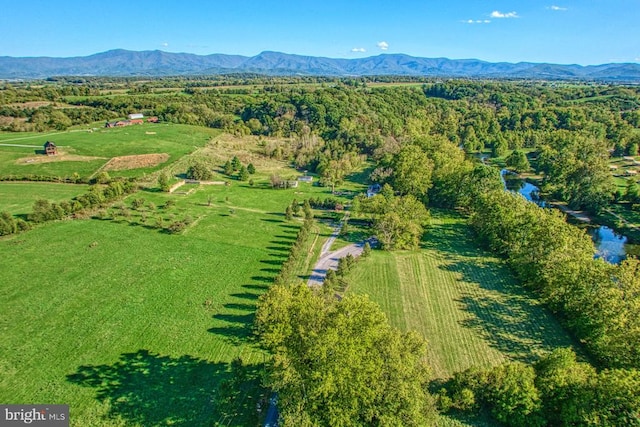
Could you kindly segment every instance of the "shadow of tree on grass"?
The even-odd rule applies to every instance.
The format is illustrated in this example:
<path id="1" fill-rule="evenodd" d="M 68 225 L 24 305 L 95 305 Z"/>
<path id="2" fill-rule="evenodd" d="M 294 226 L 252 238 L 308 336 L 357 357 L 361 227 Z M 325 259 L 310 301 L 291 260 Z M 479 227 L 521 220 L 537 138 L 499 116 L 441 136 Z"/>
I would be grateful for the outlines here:
<path id="1" fill-rule="evenodd" d="M 469 316 L 460 323 L 465 327 L 472 330 L 482 337 L 493 347 L 514 360 L 529 362 L 537 358 L 541 354 L 559 347 L 571 346 L 581 355 L 581 346 L 566 333 L 560 324 L 542 304 L 516 281 L 506 264 L 479 247 L 464 219 L 452 223 L 435 224 L 423 240 L 422 247 L 439 254 L 439 268 L 459 274 L 459 296 L 456 300 Z"/>
<path id="2" fill-rule="evenodd" d="M 267 393 L 262 387 L 260 380 L 264 366 L 260 364 L 244 364 L 240 358 L 230 363 L 214 363 L 188 355 L 177 357 L 163 356 L 143 349 L 133 353 L 123 353 L 115 364 L 80 366 L 76 372 L 67 376 L 68 382 L 96 389 L 96 399 L 109 404 L 108 420 L 120 419 L 145 426 L 172 426 L 183 427 L 217 425 L 258 425 L 262 414 L 256 409 L 265 405 Z"/>
<path id="3" fill-rule="evenodd" d="M 147 350 L 140 350 L 134 353 L 123 353 L 117 362 L 111 365 L 92 365 L 79 367 L 76 373 L 66 376 L 69 382 L 83 386 L 96 388 L 96 399 L 110 404 L 109 417 L 118 417 L 147 426 L 156 426 L 165 425 L 180 426 L 209 425 L 216 420 L 215 388 L 226 376 L 227 364 L 213 363 L 187 355 L 176 358 L 155 354 Z"/>
<path id="4" fill-rule="evenodd" d="M 575 346 L 568 335 L 563 333 L 560 326 L 542 307 L 535 305 L 525 297 L 516 295 L 469 295 L 462 297 L 460 301 L 464 310 L 472 316 L 462 322 L 463 326 L 478 332 L 489 344 L 514 360 L 529 362 L 536 360 L 540 354 L 549 352 L 558 347 Z"/>

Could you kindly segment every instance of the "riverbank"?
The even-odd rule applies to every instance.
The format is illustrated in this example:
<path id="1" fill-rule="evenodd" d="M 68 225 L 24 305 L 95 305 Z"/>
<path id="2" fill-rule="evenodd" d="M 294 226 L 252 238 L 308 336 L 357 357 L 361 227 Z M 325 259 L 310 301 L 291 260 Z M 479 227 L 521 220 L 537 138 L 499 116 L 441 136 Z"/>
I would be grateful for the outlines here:
<path id="1" fill-rule="evenodd" d="M 527 199 L 543 207 L 550 207 L 558 209 L 567 215 L 567 221 L 573 223 L 579 227 L 586 227 L 586 231 L 592 238 L 596 251 L 596 256 L 601 257 L 607 261 L 616 264 L 630 255 L 635 256 L 640 256 L 640 246 L 636 244 L 640 239 L 640 228 L 630 222 L 612 210 L 620 205 L 615 205 L 611 208 L 598 215 L 592 215 L 584 211 L 571 209 L 565 202 L 553 201 L 547 201 L 542 198 L 537 184 L 539 180 L 527 175 L 518 174 L 502 169 L 501 173 L 506 190 L 517 192 Z"/>
<path id="2" fill-rule="evenodd" d="M 566 214 L 581 222 L 591 224 L 593 219 L 584 211 L 574 210 L 569 208 L 566 203 L 562 202 L 547 202 L 547 205 L 560 210 Z"/>

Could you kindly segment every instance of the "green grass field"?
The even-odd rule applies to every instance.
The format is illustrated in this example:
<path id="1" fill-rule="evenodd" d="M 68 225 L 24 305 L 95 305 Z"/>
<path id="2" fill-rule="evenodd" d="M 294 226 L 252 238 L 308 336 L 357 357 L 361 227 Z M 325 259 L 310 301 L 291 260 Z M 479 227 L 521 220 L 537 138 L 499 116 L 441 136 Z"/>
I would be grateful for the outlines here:
<path id="1" fill-rule="evenodd" d="M 410 252 L 405 251 L 393 253 L 374 251 L 371 257 L 357 264 L 350 276 L 350 292 L 365 293 L 380 304 L 389 317 L 392 324 L 404 330 L 417 330 L 428 340 L 428 358 L 436 378 L 444 378 L 472 366 L 490 366 L 509 360 L 531 361 L 541 354 L 560 346 L 572 346 L 572 340 L 552 316 L 534 299 L 523 292 L 503 263 L 477 247 L 464 220 L 455 216 L 434 212 L 432 225 L 424 237 L 422 250 Z"/>
<path id="2" fill-rule="evenodd" d="M 33 174 L 66 177 L 76 173 L 85 178 L 90 176 L 114 157 L 162 153 L 168 154 L 168 160 L 158 165 L 127 170 L 109 171 L 111 176 L 140 176 L 167 166 L 187 154 L 203 146 L 214 137 L 221 133 L 217 130 L 201 127 L 161 123 L 157 124 L 146 124 L 110 129 L 100 128 L 90 131 L 77 129 L 65 132 L 43 133 L 0 133 L 0 174 Z M 56 142 L 60 155 L 49 158 L 41 154 L 36 154 L 47 139 Z"/>
<path id="3" fill-rule="evenodd" d="M 60 202 L 65 200 L 69 200 L 78 195 L 85 193 L 88 187 L 87 185 L 31 182 L 27 183 L 23 182 L 0 182 L 0 211 L 6 211 L 14 215 L 24 215 L 30 213 L 34 202 L 38 199 L 46 199 L 52 202 Z"/>
<path id="4" fill-rule="evenodd" d="M 150 190 L 138 192 L 122 202 L 129 207 L 133 198 L 144 198 L 150 221 L 144 225 L 139 219 L 140 211 L 133 211 L 130 218 L 78 220 L 50 223 L 30 231 L 0 239 L 0 329 L 0 401 L 4 403 L 44 402 L 70 404 L 72 426 L 229 425 L 254 425 L 260 420 L 256 410 L 257 395 L 248 392 L 232 405 L 237 414 L 216 407 L 218 384 L 229 375 L 229 364 L 237 355 L 254 364 L 265 360 L 251 339 L 251 326 L 257 298 L 268 288 L 296 235 L 300 220 L 284 221 L 284 209 L 291 200 L 327 193 L 328 189 L 310 186 L 285 190 L 254 188 L 235 182 L 230 186 L 200 186 L 190 195 L 171 195 Z M 155 214 L 179 219 L 189 214 L 195 221 L 183 234 L 169 235 L 149 225 Z M 166 200 L 176 200 L 176 205 L 165 210 Z"/>

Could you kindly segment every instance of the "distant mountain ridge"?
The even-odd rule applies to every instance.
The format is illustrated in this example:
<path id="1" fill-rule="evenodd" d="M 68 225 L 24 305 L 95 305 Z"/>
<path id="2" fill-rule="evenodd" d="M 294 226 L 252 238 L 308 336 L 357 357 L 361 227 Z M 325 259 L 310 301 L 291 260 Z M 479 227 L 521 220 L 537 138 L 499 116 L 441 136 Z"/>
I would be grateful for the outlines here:
<path id="1" fill-rule="evenodd" d="M 58 76 L 157 76 L 180 75 L 208 75 L 234 73 L 254 73 L 270 75 L 353 76 L 378 75 L 389 75 L 441 77 L 494 78 L 523 78 L 568 80 L 573 79 L 640 83 L 640 64 L 628 63 L 614 63 L 588 66 L 522 62 L 518 63 L 494 63 L 473 59 L 422 58 L 401 54 L 388 54 L 356 59 L 339 59 L 298 55 L 267 51 L 252 57 L 222 54 L 200 55 L 185 53 L 171 53 L 158 50 L 150 51 L 133 51 L 118 49 L 83 57 L 58 58 L 48 57 L 0 57 L 0 79 L 28 79 Z"/>

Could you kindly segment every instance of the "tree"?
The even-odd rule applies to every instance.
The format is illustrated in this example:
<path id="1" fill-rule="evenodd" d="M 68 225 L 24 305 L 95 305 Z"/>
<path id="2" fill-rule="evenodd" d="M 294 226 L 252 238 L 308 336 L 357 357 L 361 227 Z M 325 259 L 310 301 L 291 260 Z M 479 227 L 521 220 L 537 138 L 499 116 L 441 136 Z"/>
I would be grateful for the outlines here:
<path id="1" fill-rule="evenodd" d="M 162 191 L 166 192 L 169 191 L 170 187 L 170 183 L 169 176 L 165 173 L 161 173 L 158 177 L 158 185 Z"/>
<path id="2" fill-rule="evenodd" d="M 558 131 L 553 134 L 548 143 L 543 146 L 538 161 L 538 169 L 545 173 L 543 189 L 551 192 L 561 199 L 566 201 L 574 208 L 583 208 L 597 212 L 607 205 L 611 199 L 614 191 L 613 181 L 608 164 L 609 154 L 606 142 L 592 137 L 565 131 Z"/>
<path id="3" fill-rule="evenodd" d="M 468 125 L 465 129 L 462 137 L 462 141 L 465 151 L 471 152 L 483 149 L 482 144 L 478 139 L 476 135 L 475 129 L 472 125 Z"/>
<path id="4" fill-rule="evenodd" d="M 12 234 L 18 232 L 18 226 L 16 220 L 9 212 L 3 211 L 0 214 L 0 236 Z"/>
<path id="5" fill-rule="evenodd" d="M 270 180 L 272 188 L 280 187 L 283 181 L 281 177 L 280 176 L 276 174 L 272 174 L 270 177 Z"/>
<path id="6" fill-rule="evenodd" d="M 527 426 L 538 426 L 545 425 L 540 415 L 540 395 L 534 384 L 535 372 L 533 368 L 524 364 L 516 362 L 498 366 L 490 371 L 487 384 L 486 397 L 491 407 L 491 412 L 497 420 L 514 427 Z"/>
<path id="7" fill-rule="evenodd" d="M 348 172 L 348 166 L 346 162 L 337 160 L 331 160 L 324 165 L 319 166 L 321 181 L 322 184 L 331 186 L 333 194 L 335 191 L 335 187 L 341 183 Z"/>
<path id="8" fill-rule="evenodd" d="M 392 162 L 393 171 L 392 180 L 394 189 L 398 191 L 403 195 L 409 194 L 421 199 L 424 197 L 431 186 L 431 176 L 433 168 L 433 162 L 419 146 L 414 144 L 409 144 L 404 146 Z"/>
<path id="9" fill-rule="evenodd" d="M 518 150 L 514 150 L 505 160 L 506 166 L 512 168 L 518 172 L 525 172 L 529 170 L 530 166 L 529 162 L 526 155 L 523 151 Z"/>
<path id="10" fill-rule="evenodd" d="M 504 138 L 501 134 L 497 134 L 493 143 L 492 148 L 492 157 L 496 158 L 499 157 L 503 157 L 506 153 L 508 148 L 508 144 Z"/>
<path id="11" fill-rule="evenodd" d="M 49 127 L 53 128 L 57 130 L 65 130 L 71 126 L 72 122 L 70 118 L 63 112 L 59 110 L 52 110 L 49 116 L 49 124 L 48 122 Z"/>
<path id="12" fill-rule="evenodd" d="M 381 193 L 373 197 L 361 201 L 361 211 L 372 215 L 374 219 L 374 230 L 384 249 L 388 250 L 401 249 L 414 249 L 418 246 L 420 239 L 429 220 L 429 214 L 423 203 L 416 199 L 413 195 L 403 196 L 393 196 L 392 192 L 386 196 Z"/>
<path id="13" fill-rule="evenodd" d="M 290 205 L 288 205 L 285 211 L 285 216 L 286 220 L 292 220 L 293 218 L 293 213 L 292 209 Z"/>
<path id="14" fill-rule="evenodd" d="M 101 184 L 108 184 L 111 180 L 111 178 L 107 171 L 102 171 L 98 173 L 94 179 L 96 183 Z"/>
<path id="15" fill-rule="evenodd" d="M 370 256 L 372 249 L 370 243 L 367 241 L 364 246 L 363 248 L 362 257 L 365 258 L 369 256 Z"/>
<path id="16" fill-rule="evenodd" d="M 187 171 L 186 175 L 188 179 L 199 180 L 207 180 L 211 179 L 213 175 L 209 168 L 203 163 L 199 162 L 190 166 Z"/>
<path id="17" fill-rule="evenodd" d="M 433 400 L 428 392 L 429 370 L 424 363 L 425 341 L 414 333 L 403 333 L 391 328 L 382 310 L 365 296 L 348 294 L 342 301 L 317 295 L 305 284 L 292 286 L 274 285 L 260 299 L 256 316 L 256 329 L 263 347 L 275 355 L 266 381 L 278 394 L 282 426 L 318 425 L 323 426 L 391 425 L 400 426 L 431 425 L 435 412 Z"/>
<path id="18" fill-rule="evenodd" d="M 241 167 L 242 165 L 238 157 L 236 156 L 234 156 L 231 161 L 231 165 L 233 169 L 233 171 L 238 171 Z"/>
<path id="19" fill-rule="evenodd" d="M 247 167 L 247 169 L 248 173 L 252 175 L 256 173 L 256 169 L 254 165 L 251 163 L 249 163 Z"/>
<path id="20" fill-rule="evenodd" d="M 305 219 L 309 219 L 313 218 L 313 212 L 312 210 L 308 199 L 305 199 L 304 203 L 303 204 L 303 210 Z"/>
<path id="21" fill-rule="evenodd" d="M 585 403 L 589 398 L 591 385 L 596 375 L 595 369 L 587 363 L 578 363 L 574 352 L 568 348 L 560 348 L 545 356 L 535 363 L 536 377 L 535 383 L 543 402 L 543 412 L 550 425 L 581 425 L 585 423 L 590 404 Z"/>
<path id="22" fill-rule="evenodd" d="M 52 207 L 51 203 L 47 200 L 43 199 L 37 199 L 34 203 L 32 211 L 28 216 L 29 221 L 39 223 L 47 221 L 53 219 L 51 213 Z"/>
<path id="23" fill-rule="evenodd" d="M 232 175 L 234 171 L 231 161 L 227 160 L 224 165 L 223 168 L 224 173 L 229 176 L 231 176 Z"/>
<path id="24" fill-rule="evenodd" d="M 300 206 L 297 200 L 297 199 L 294 198 L 291 203 L 290 205 L 292 210 L 292 213 L 297 217 L 300 211 Z"/>
<path id="25" fill-rule="evenodd" d="M 637 182 L 632 178 L 628 178 L 627 185 L 625 195 L 625 199 L 631 203 L 635 204 L 640 202 L 640 187 Z"/>
<path id="26" fill-rule="evenodd" d="M 244 165 L 242 166 L 241 167 L 239 173 L 239 179 L 242 181 L 247 181 L 249 178 L 249 173 L 246 167 Z"/>

